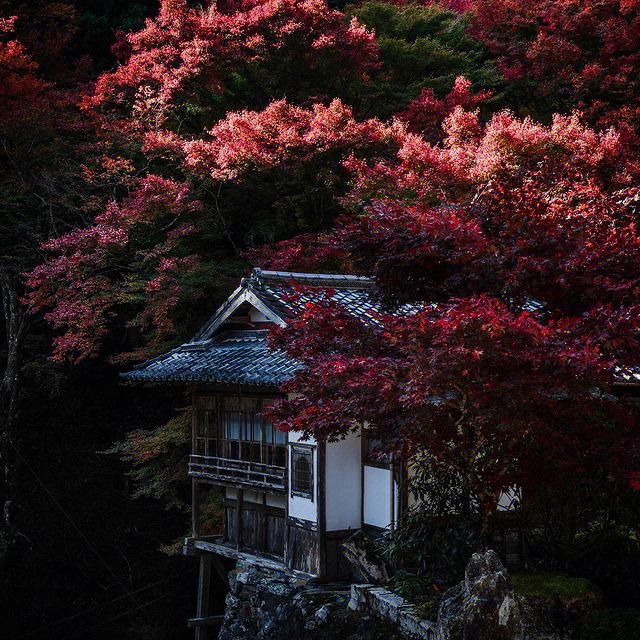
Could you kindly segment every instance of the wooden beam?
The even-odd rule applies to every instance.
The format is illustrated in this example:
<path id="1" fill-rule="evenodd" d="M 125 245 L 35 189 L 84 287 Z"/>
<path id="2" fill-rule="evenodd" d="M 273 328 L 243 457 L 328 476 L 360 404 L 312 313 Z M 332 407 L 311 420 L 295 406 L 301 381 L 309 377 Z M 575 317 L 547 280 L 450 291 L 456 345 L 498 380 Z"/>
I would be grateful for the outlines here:
<path id="1" fill-rule="evenodd" d="M 244 492 L 242 488 L 238 488 L 237 492 L 236 505 L 236 548 L 239 550 L 242 544 L 242 540 L 243 516 L 242 514 L 243 510 L 243 496 Z"/>
<path id="2" fill-rule="evenodd" d="M 361 438 L 360 457 L 360 472 L 361 477 L 360 496 L 360 527 L 364 526 L 364 515 L 365 493 L 365 475 L 364 471 L 365 463 L 365 440 L 364 427 L 361 425 L 360 434 Z"/>
<path id="3" fill-rule="evenodd" d="M 211 572 L 212 558 L 211 554 L 203 553 L 200 557 L 200 566 L 198 588 L 197 611 L 197 618 L 207 618 L 209 611 L 211 576 Z M 207 626 L 196 626 L 195 640 L 207 640 Z"/>
<path id="4" fill-rule="evenodd" d="M 196 478 L 192 478 L 192 535 L 195 539 L 199 536 L 200 526 L 200 505 L 201 501 L 200 490 L 200 484 Z"/>
<path id="5" fill-rule="evenodd" d="M 229 584 L 228 573 L 224 566 L 223 562 L 218 555 L 212 555 L 212 564 L 221 580 L 228 590 L 230 586 Z"/>
<path id="6" fill-rule="evenodd" d="M 285 567 L 291 567 L 289 545 L 290 526 L 289 523 L 289 508 L 290 494 L 288 490 L 285 498 L 284 531 L 283 560 Z M 290 455 L 291 447 L 289 446 L 288 433 L 286 435 L 285 466 L 286 466 L 285 477 L 287 487 L 291 486 L 290 471 Z"/>
<path id="7" fill-rule="evenodd" d="M 318 538 L 319 576 L 325 577 L 327 573 L 327 555 L 326 532 L 326 497 L 325 493 L 326 445 L 326 441 L 322 440 L 318 442 L 317 451 L 317 472 L 318 476 L 317 480 L 318 500 L 317 504 L 318 514 L 317 513 L 318 528 L 317 532 Z"/>
<path id="8" fill-rule="evenodd" d="M 222 614 L 203 617 L 199 617 L 188 619 L 187 624 L 188 628 L 197 628 L 202 627 L 209 626 L 220 623 L 224 620 L 224 615 Z"/>

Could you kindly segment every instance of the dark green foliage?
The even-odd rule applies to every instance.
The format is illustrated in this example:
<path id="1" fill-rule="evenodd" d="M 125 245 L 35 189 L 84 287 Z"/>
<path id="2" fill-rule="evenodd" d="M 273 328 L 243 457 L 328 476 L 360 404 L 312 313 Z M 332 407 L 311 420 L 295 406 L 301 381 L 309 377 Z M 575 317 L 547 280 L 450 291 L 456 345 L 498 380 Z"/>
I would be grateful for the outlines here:
<path id="1" fill-rule="evenodd" d="M 465 567 L 470 557 L 479 547 L 482 524 L 480 516 L 473 507 L 473 500 L 463 483 L 440 470 L 434 469 L 428 461 L 423 461 L 415 470 L 411 483 L 411 490 L 419 502 L 404 513 L 397 529 L 381 538 L 380 545 L 382 556 L 398 568 L 394 578 L 395 588 L 400 594 L 425 607 L 425 613 L 431 612 L 436 605 L 442 591 L 462 579 Z"/>
<path id="2" fill-rule="evenodd" d="M 133 498 L 148 497 L 160 499 L 168 508 L 175 507 L 186 510 L 190 507 L 190 484 L 187 474 L 187 458 L 190 450 L 191 424 L 191 406 L 179 411 L 177 416 L 160 426 L 150 430 L 138 429 L 128 432 L 126 440 L 116 444 L 106 452 L 119 455 L 124 461 L 132 463 L 133 467 L 130 475 L 134 482 Z"/>
<path id="3" fill-rule="evenodd" d="M 564 571 L 576 576 L 584 576 L 603 589 L 607 600 L 617 605 L 636 606 L 640 603 L 640 543 L 637 538 L 640 521 L 640 497 L 637 492 L 629 490 L 625 487 L 613 486 L 604 479 L 595 479 L 589 483 L 553 490 L 541 490 L 536 497 L 525 502 L 526 540 L 529 564 L 550 569 Z"/>
<path id="4" fill-rule="evenodd" d="M 475 89 L 489 89 L 499 92 L 501 88 L 501 76 L 493 64 L 485 48 L 467 34 L 468 21 L 466 17 L 436 4 L 429 6 L 413 5 L 397 6 L 376 0 L 363 3 L 360 7 L 347 9 L 347 14 L 356 16 L 360 22 L 375 30 L 383 64 L 379 72 L 368 85 L 363 87 L 361 99 L 363 112 L 385 118 L 405 108 L 407 104 L 419 94 L 422 88 L 432 88 L 440 98 L 450 90 L 456 77 L 463 75 L 473 82 Z"/>
<path id="5" fill-rule="evenodd" d="M 136 0 L 132 1 L 122 0 L 75 0 L 73 3 L 79 15 L 78 25 L 79 29 L 74 45 L 78 52 L 87 53 L 92 57 L 94 69 L 99 70 L 107 69 L 114 64 L 114 58 L 110 50 L 114 40 L 114 31 L 121 30 L 127 32 L 137 30 L 143 26 L 145 18 L 151 15 L 157 11 L 158 4 L 157 0 Z"/>
<path id="6" fill-rule="evenodd" d="M 606 610 L 595 612 L 587 616 L 584 621 L 578 636 L 579 640 L 640 640 L 640 610 L 636 609 L 606 609 Z"/>

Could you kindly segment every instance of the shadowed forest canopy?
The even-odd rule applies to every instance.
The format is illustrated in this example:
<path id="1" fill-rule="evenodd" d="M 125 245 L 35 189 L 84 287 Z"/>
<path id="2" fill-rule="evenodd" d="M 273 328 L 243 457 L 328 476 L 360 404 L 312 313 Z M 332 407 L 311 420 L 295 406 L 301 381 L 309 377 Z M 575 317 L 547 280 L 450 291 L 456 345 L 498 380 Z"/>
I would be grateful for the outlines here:
<path id="1" fill-rule="evenodd" d="M 179 592 L 180 577 L 171 582 L 174 564 L 187 574 L 195 568 L 159 551 L 176 542 L 187 529 L 189 489 L 186 472 L 190 413 L 182 390 L 127 389 L 118 383 L 118 371 L 187 340 L 253 265 L 284 270 L 351 273 L 373 277 L 384 312 L 373 326 L 363 326 L 320 294 L 290 325 L 273 332 L 270 341 L 307 365 L 288 386 L 296 399 L 273 404 L 270 415 L 279 426 L 332 440 L 366 419 L 370 436 L 396 456 L 428 455 L 440 470 L 462 478 L 488 514 L 505 487 L 555 485 L 604 477 L 619 493 L 640 486 L 638 406 L 611 392 L 621 368 L 638 365 L 640 308 L 640 117 L 640 3 L 627 0 L 493 0 L 331 3 L 320 0 L 0 2 L 0 151 L 2 342 L 2 587 L 25 601 L 12 638 L 75 615 L 78 626 L 59 625 L 49 637 L 77 637 L 183 638 L 184 602 L 175 596 L 168 614 L 162 582 Z M 99 606 L 105 624 L 94 630 L 84 611 Z M 219 507 L 213 498 L 207 506 L 211 531 L 219 524 Z M 42 586 L 30 601 L 26 593 L 43 566 Z M 131 493 L 146 509 L 130 506 Z"/>

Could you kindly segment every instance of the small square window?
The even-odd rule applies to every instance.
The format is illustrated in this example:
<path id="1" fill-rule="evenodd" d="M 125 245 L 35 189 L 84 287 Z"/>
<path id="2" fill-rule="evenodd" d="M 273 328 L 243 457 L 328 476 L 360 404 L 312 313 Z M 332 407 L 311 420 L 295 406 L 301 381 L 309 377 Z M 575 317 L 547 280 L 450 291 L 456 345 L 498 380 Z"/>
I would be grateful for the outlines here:
<path id="1" fill-rule="evenodd" d="M 292 445 L 291 450 L 291 491 L 292 495 L 313 499 L 313 447 L 306 445 Z"/>

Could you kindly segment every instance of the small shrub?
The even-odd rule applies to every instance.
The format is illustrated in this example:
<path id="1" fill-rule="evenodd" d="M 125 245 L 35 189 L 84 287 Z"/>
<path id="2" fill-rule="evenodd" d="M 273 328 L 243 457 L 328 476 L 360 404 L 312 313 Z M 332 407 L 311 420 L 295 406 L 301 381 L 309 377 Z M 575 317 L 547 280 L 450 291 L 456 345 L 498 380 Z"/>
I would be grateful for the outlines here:
<path id="1" fill-rule="evenodd" d="M 434 575 L 440 583 L 454 583 L 462 579 L 465 567 L 474 551 L 480 546 L 480 531 L 482 522 L 471 493 L 461 480 L 433 466 L 428 458 L 415 465 L 410 490 L 418 501 L 401 516 L 398 528 L 380 538 L 381 553 L 394 567 L 407 569 L 429 581 Z"/>

